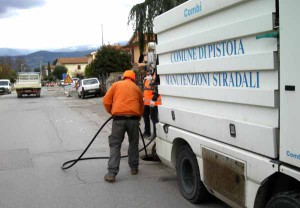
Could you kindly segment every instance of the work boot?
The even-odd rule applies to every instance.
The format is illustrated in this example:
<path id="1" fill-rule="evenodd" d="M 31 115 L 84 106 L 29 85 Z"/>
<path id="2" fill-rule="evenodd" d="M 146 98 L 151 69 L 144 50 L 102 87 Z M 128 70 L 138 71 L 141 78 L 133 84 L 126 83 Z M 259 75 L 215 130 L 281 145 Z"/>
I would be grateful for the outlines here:
<path id="1" fill-rule="evenodd" d="M 113 174 L 108 173 L 104 176 L 104 180 L 108 182 L 114 182 L 115 180 L 115 175 Z"/>
<path id="2" fill-rule="evenodd" d="M 138 168 L 131 168 L 131 174 L 134 175 L 138 174 Z"/>

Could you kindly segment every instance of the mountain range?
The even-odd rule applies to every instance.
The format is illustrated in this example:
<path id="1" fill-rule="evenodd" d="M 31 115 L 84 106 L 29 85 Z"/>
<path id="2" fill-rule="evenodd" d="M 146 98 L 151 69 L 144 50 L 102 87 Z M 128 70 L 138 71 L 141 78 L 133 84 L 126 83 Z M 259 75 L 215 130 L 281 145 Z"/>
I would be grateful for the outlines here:
<path id="1" fill-rule="evenodd" d="M 20 49 L 4 48 L 0 48 L 0 56 L 15 56 L 26 55 L 30 53 L 34 52 L 34 50 Z"/>
<path id="2" fill-rule="evenodd" d="M 89 50 L 88 51 L 84 51 L 64 52 L 56 52 L 44 51 L 40 51 L 28 54 L 29 55 L 22 56 L 25 60 L 27 65 L 30 69 L 39 68 L 40 65 L 47 65 L 49 61 L 50 65 L 51 64 L 58 58 L 73 57 L 82 57 L 87 55 L 96 50 Z"/>
<path id="3" fill-rule="evenodd" d="M 0 48 L 0 56 L 22 56 L 30 54 L 36 52 L 40 51 L 59 52 L 69 52 L 84 51 L 88 51 L 92 50 L 96 51 L 100 46 L 90 45 L 85 45 L 83 46 L 77 46 L 69 47 L 54 49 L 49 49 L 45 50 L 41 49 L 27 49 L 9 48 Z"/>
<path id="4" fill-rule="evenodd" d="M 73 46 L 75 47 L 62 48 L 58 49 L 46 50 L 37 50 L 39 51 L 24 49 L 0 48 L 0 56 L 11 57 L 14 61 L 17 57 L 21 57 L 24 58 L 28 67 L 32 70 L 35 68 L 39 68 L 41 64 L 42 65 L 48 65 L 48 61 L 51 65 L 55 59 L 59 58 L 72 57 L 82 57 L 87 55 L 91 53 L 92 52 L 96 51 L 101 47 L 99 46 Z M 122 41 L 119 42 L 114 44 L 124 45 L 128 42 Z"/>

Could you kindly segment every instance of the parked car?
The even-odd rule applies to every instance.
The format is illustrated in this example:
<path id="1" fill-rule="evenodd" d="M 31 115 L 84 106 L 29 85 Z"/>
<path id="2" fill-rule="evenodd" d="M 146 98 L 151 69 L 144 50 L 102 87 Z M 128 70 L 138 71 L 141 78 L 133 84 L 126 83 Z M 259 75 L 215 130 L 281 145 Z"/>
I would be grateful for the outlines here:
<path id="1" fill-rule="evenodd" d="M 85 78 L 87 79 L 82 79 L 78 81 L 77 91 L 78 93 L 78 97 L 83 99 L 88 95 L 100 96 L 101 95 L 100 84 L 98 79 L 96 78 Z"/>
<path id="2" fill-rule="evenodd" d="M 11 94 L 11 84 L 10 80 L 6 79 L 0 79 L 0 94 Z"/>

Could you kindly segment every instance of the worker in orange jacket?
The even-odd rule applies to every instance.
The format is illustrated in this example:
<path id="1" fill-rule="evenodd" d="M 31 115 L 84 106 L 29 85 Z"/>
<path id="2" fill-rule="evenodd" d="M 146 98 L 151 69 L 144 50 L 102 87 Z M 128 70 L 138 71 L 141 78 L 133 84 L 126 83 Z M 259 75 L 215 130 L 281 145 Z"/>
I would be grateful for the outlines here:
<path id="1" fill-rule="evenodd" d="M 156 124 L 157 124 L 159 120 L 158 115 L 158 105 L 161 105 L 161 96 L 158 92 L 158 85 L 160 84 L 160 80 L 159 75 L 156 75 L 152 81 L 150 85 L 151 88 L 153 93 L 151 101 L 149 105 L 150 107 L 150 115 L 153 126 L 153 133 L 152 138 L 155 137 L 156 137 Z"/>
<path id="2" fill-rule="evenodd" d="M 151 86 L 150 85 L 152 80 L 152 76 L 151 76 L 150 72 L 147 72 L 146 76 L 144 79 L 144 89 L 143 93 L 144 99 L 144 112 L 143 117 L 145 129 L 144 130 L 143 136 L 144 138 L 152 136 L 151 135 L 150 116 L 150 104 L 152 100 L 153 94 L 153 90 Z"/>
<path id="3" fill-rule="evenodd" d="M 109 136 L 110 156 L 108 162 L 108 172 L 105 176 L 104 179 L 109 182 L 115 181 L 115 178 L 119 171 L 119 168 L 121 156 L 120 150 L 126 131 L 129 138 L 128 163 L 131 169 L 131 174 L 138 174 L 139 158 L 139 152 L 138 148 L 139 144 L 139 122 L 144 110 L 143 97 L 142 93 L 140 89 L 135 83 L 135 73 L 131 70 L 126 70 L 123 75 L 123 80 L 116 82 L 111 86 L 106 94 L 103 99 L 103 104 L 107 112 L 111 114 L 113 118 L 112 129 L 111 135 Z"/>

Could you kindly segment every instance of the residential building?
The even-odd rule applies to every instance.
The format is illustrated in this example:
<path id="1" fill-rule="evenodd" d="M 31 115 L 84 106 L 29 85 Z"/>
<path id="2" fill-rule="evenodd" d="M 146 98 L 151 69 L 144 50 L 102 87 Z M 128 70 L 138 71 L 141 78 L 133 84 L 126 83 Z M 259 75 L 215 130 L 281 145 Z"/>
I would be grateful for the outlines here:
<path id="1" fill-rule="evenodd" d="M 55 64 L 56 66 L 60 65 L 65 66 L 68 70 L 68 72 L 71 77 L 80 77 L 84 76 L 85 69 L 88 64 L 88 58 L 86 57 L 74 57 L 70 58 L 59 58 L 55 60 Z"/>
<path id="2" fill-rule="evenodd" d="M 140 52 L 138 38 L 137 33 L 134 33 L 130 40 L 129 39 L 128 44 L 123 48 L 129 49 L 132 56 L 132 61 L 134 68 L 145 68 L 143 67 L 147 64 L 145 62 L 147 61 L 148 45 L 149 42 L 155 42 L 155 36 L 154 34 L 150 35 L 150 37 L 149 39 L 147 34 L 145 34 L 145 44 L 144 49 L 145 49 L 143 53 L 144 54 L 144 58 L 142 63 L 139 63 L 140 56 Z"/>

